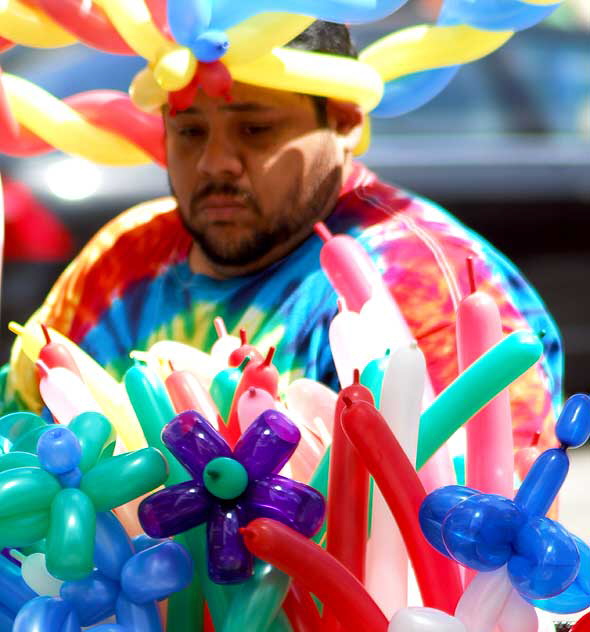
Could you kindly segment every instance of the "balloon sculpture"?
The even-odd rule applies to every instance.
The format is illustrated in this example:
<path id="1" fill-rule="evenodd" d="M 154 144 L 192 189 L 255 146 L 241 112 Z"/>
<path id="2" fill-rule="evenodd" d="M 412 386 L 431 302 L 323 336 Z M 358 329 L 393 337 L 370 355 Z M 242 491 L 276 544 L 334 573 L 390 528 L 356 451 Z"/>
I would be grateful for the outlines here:
<path id="1" fill-rule="evenodd" d="M 478 0 L 444 0 L 436 25 L 418 25 L 392 33 L 363 50 L 357 59 L 291 49 L 284 46 L 304 30 L 317 18 L 342 23 L 370 22 L 388 16 L 404 4 L 404 0 L 323 0 L 319 2 L 288 0 L 245 1 L 173 0 L 10 0 L 0 5 L 0 51 L 14 44 L 43 48 L 66 47 L 78 41 L 107 52 L 145 57 L 148 65 L 131 82 L 130 97 L 110 90 L 82 93 L 61 101 L 26 80 L 6 73 L 0 77 L 0 151 L 21 157 L 48 151 L 53 147 L 100 163 L 128 165 L 150 162 L 165 164 L 161 117 L 153 112 L 168 101 L 173 108 L 187 107 L 199 86 L 212 95 L 227 95 L 233 80 L 260 86 L 355 101 L 368 114 L 375 116 L 396 116 L 415 109 L 433 98 L 448 84 L 462 64 L 481 58 L 504 44 L 515 32 L 530 27 L 546 17 L 559 5 L 549 0 Z M 362 152 L 369 144 L 369 126 L 357 151 Z"/>

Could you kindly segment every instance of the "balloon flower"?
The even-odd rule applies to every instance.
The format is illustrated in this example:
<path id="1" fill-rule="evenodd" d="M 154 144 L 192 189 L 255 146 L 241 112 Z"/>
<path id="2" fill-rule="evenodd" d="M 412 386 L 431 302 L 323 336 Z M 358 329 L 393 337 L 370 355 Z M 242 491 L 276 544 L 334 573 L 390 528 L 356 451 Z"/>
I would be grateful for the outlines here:
<path id="1" fill-rule="evenodd" d="M 193 571 L 191 558 L 181 545 L 170 540 L 156 541 L 141 535 L 132 543 L 121 524 L 111 512 L 97 513 L 96 527 L 95 570 L 83 580 L 63 582 L 60 591 L 60 598 L 38 597 L 25 604 L 16 617 L 13 628 L 14 632 L 58 631 L 79 632 L 82 626 L 90 626 L 116 614 L 117 624 L 98 625 L 92 629 L 114 632 L 129 632 L 139 630 L 143 632 L 161 632 L 162 628 L 155 602 L 185 587 L 190 581 Z"/>
<path id="2" fill-rule="evenodd" d="M 46 537 L 47 567 L 50 573 L 59 579 L 76 580 L 87 576 L 93 569 L 96 512 L 110 510 L 154 489 L 163 483 L 167 476 L 167 464 L 160 452 L 152 447 L 135 452 L 102 458 L 104 449 L 110 441 L 112 429 L 107 419 L 98 413 L 83 413 L 74 419 L 69 427 L 56 425 L 48 427 L 41 435 L 37 444 L 37 456 L 21 452 L 11 452 L 0 457 L 0 540 L 5 546 L 14 547 L 29 546 Z"/>
<path id="3" fill-rule="evenodd" d="M 239 529 L 258 517 L 273 518 L 309 537 L 317 532 L 324 518 L 324 499 L 320 493 L 308 486 L 277 474 L 292 455 L 300 439 L 300 431 L 285 415 L 273 410 L 268 410 L 258 416 L 242 435 L 232 451 L 227 443 L 205 418 L 195 411 L 185 411 L 174 418 L 164 429 L 162 435 L 163 442 L 189 472 L 192 479 L 157 492 L 143 500 L 139 508 L 139 519 L 147 534 L 154 537 L 164 537 L 174 535 L 206 522 L 208 546 L 208 570 L 210 578 L 216 583 L 237 583 L 251 577 L 253 558 L 243 542 Z"/>
<path id="4" fill-rule="evenodd" d="M 420 521 L 423 532 L 433 547 L 445 555 L 470 568 L 480 571 L 491 571 L 506 566 L 512 586 L 527 600 L 547 599 L 563 593 L 577 578 L 578 590 L 588 586 L 590 564 L 580 565 L 580 558 L 590 561 L 590 548 L 556 522 L 545 517 L 565 478 L 569 465 L 566 448 L 582 446 L 590 436 L 590 397 L 580 394 L 571 397 L 566 403 L 556 424 L 556 434 L 561 444 L 559 448 L 550 449 L 541 454 L 530 470 L 513 500 L 494 494 L 483 494 L 469 488 L 450 486 L 435 491 L 426 498 L 420 509 Z"/>

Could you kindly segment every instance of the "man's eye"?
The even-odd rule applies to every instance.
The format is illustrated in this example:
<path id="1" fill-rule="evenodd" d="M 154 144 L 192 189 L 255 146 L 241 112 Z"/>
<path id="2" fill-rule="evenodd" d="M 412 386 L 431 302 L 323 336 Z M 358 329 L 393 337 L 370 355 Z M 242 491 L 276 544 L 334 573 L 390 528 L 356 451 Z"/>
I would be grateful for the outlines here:
<path id="1" fill-rule="evenodd" d="M 191 126 L 186 127 L 179 128 L 179 135 L 186 137 L 198 137 L 203 136 L 205 132 L 202 128 Z"/>
<path id="2" fill-rule="evenodd" d="M 248 124 L 243 126 L 243 132 L 247 135 L 252 136 L 261 135 L 271 131 L 272 126 L 267 124 Z"/>

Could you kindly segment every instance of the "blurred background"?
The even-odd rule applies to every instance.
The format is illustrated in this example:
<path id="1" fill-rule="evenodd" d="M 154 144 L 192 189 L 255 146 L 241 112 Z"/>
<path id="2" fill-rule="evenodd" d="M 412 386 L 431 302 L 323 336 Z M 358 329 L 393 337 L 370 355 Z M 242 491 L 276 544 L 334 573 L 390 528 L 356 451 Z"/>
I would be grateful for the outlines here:
<path id="1" fill-rule="evenodd" d="M 493 55 L 463 67 L 448 88 L 423 108 L 395 119 L 374 121 L 374 143 L 363 161 L 386 180 L 435 200 L 492 242 L 519 266 L 543 297 L 563 333 L 566 353 L 566 392 L 590 391 L 590 295 L 587 284 L 590 265 L 590 4 L 587 0 L 568 0 L 545 23 L 519 33 Z M 6 361 L 13 337 L 5 326 L 12 319 L 23 323 L 41 301 L 61 270 L 98 228 L 121 211 L 137 202 L 168 193 L 165 172 L 156 166 L 135 168 L 101 167 L 55 152 L 26 160 L 0 156 L 0 167 L 5 187 L 7 222 L 0 330 L 0 362 Z M 54 50 L 15 48 L 0 55 L 0 65 L 7 71 L 31 80 L 60 97 L 98 88 L 126 90 L 134 74 L 145 64 L 142 59 L 104 54 L 80 45 Z M 436 0 L 414 0 L 383 22 L 352 29 L 355 41 L 361 48 L 382 35 L 404 26 L 435 21 L 440 3 Z"/>

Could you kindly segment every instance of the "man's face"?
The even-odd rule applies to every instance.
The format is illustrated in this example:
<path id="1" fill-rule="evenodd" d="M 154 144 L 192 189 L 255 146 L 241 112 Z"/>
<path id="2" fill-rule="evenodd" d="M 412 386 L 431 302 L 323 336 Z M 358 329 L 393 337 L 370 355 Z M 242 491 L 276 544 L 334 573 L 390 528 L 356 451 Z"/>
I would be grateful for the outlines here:
<path id="1" fill-rule="evenodd" d="M 234 275 L 265 265 L 285 255 L 311 232 L 313 223 L 329 214 L 337 196 L 343 176 L 344 155 L 337 142 L 337 135 L 330 126 L 320 127 L 312 98 L 297 94 L 260 88 L 234 83 L 231 102 L 208 97 L 199 89 L 192 107 L 174 115 L 164 114 L 169 177 L 173 192 L 177 199 L 183 222 L 207 260 L 215 267 L 230 269 Z"/>

